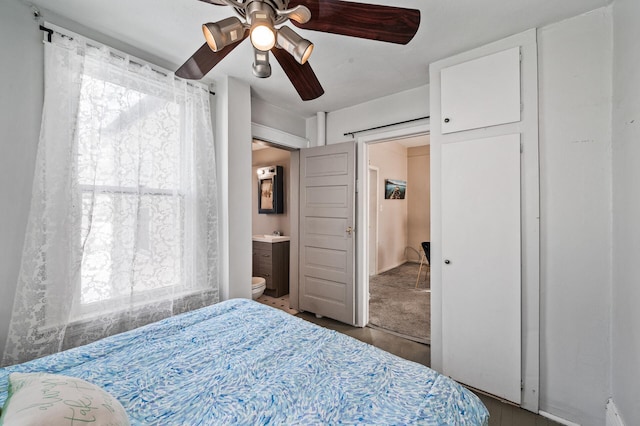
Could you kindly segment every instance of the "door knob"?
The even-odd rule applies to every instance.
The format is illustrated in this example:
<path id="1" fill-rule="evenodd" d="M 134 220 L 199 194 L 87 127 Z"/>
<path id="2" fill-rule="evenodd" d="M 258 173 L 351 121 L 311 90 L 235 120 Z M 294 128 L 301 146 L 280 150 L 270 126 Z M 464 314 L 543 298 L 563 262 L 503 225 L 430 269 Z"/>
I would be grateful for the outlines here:
<path id="1" fill-rule="evenodd" d="M 447 259 L 443 261 L 445 262 L 443 263 L 447 264 L 447 265 L 451 263 L 451 261 Z"/>
<path id="2" fill-rule="evenodd" d="M 348 227 L 346 230 L 346 231 L 348 235 L 352 235 L 353 229 L 352 227 Z"/>

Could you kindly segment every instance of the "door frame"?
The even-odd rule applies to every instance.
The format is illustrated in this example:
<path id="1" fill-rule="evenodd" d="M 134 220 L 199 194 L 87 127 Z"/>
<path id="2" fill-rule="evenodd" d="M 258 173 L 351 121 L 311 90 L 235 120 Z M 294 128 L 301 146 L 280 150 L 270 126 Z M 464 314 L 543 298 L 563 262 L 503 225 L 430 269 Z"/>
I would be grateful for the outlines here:
<path id="1" fill-rule="evenodd" d="M 355 308 L 356 316 L 356 326 L 365 327 L 369 321 L 369 250 L 367 242 L 369 221 L 368 205 L 369 201 L 369 181 L 368 177 L 369 157 L 368 146 L 375 143 L 415 136 L 430 134 L 430 126 L 429 121 L 397 129 L 364 135 L 357 138 L 356 155 L 356 260 L 356 304 Z"/>
<path id="2" fill-rule="evenodd" d="M 309 147 L 309 143 L 308 139 L 271 127 L 252 122 L 251 125 L 251 144 L 255 139 L 263 142 L 275 148 L 290 151 L 290 165 L 288 173 L 289 177 L 289 188 L 285 188 L 285 192 L 290 191 L 289 205 L 284 207 L 289 210 L 290 224 L 290 257 L 289 261 L 290 291 L 289 297 L 290 301 L 290 307 L 293 309 L 298 309 L 298 303 L 299 239 L 299 169 L 300 150 Z M 253 209 L 253 196 L 249 190 L 249 206 Z M 249 161 L 249 169 L 248 173 L 253 177 L 251 170 L 251 161 Z M 250 283 L 249 279 L 249 293 L 251 295 Z M 247 225 L 251 228 L 251 222 Z M 248 267 L 251 268 L 250 262 Z"/>

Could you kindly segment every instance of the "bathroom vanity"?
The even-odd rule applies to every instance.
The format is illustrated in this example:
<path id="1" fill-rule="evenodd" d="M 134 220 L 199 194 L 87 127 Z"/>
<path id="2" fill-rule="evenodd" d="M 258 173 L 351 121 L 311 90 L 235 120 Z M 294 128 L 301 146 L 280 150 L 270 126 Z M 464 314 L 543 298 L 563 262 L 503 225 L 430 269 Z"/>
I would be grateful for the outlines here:
<path id="1" fill-rule="evenodd" d="M 282 236 L 260 235 L 253 235 L 253 277 L 265 277 L 266 283 L 265 295 L 275 297 L 280 297 L 289 293 L 289 256 L 290 246 L 289 237 Z"/>

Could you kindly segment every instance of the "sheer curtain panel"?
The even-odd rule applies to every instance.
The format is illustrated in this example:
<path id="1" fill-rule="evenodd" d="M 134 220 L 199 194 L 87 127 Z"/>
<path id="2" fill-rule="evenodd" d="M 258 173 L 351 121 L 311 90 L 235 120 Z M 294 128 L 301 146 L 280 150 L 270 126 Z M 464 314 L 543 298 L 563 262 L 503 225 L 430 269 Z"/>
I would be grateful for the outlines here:
<path id="1" fill-rule="evenodd" d="M 217 214 L 214 150 L 208 90 L 179 79 L 169 72 L 162 72 L 140 61 L 75 35 L 54 33 L 51 43 L 45 42 L 45 97 L 30 211 L 14 305 L 2 365 L 22 362 L 73 347 L 218 301 Z"/>

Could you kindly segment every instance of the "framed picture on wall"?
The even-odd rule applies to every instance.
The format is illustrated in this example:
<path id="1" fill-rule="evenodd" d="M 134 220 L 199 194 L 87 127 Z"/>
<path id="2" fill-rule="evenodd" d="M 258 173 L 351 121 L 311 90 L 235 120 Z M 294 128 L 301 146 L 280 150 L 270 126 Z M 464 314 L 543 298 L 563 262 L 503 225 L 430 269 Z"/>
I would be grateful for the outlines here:
<path id="1" fill-rule="evenodd" d="M 385 179 L 385 199 L 405 199 L 406 189 L 406 181 L 402 180 L 392 179 Z"/>

